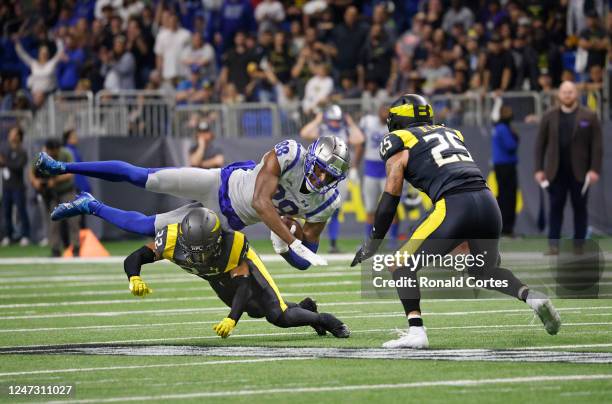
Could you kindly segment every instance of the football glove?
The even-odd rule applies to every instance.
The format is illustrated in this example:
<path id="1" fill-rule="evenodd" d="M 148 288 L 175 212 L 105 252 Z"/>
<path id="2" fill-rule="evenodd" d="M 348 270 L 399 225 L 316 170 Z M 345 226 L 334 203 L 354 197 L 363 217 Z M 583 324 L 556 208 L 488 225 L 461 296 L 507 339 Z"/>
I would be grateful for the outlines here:
<path id="1" fill-rule="evenodd" d="M 350 168 L 348 174 L 348 178 L 351 183 L 355 185 L 360 185 L 360 179 L 359 172 L 357 168 L 353 167 L 354 168 Z"/>
<path id="2" fill-rule="evenodd" d="M 327 260 L 313 252 L 302 244 L 302 240 L 297 239 L 288 247 L 296 254 L 314 266 L 324 266 L 328 265 Z"/>
<path id="3" fill-rule="evenodd" d="M 278 235 L 272 231 L 271 232 L 271 236 L 270 236 L 272 243 L 274 251 L 278 254 L 282 254 L 288 252 L 289 248 L 288 244 L 283 241 Z M 294 234 L 296 230 L 296 226 L 292 225 L 290 229 L 291 234 Z"/>
<path id="4" fill-rule="evenodd" d="M 133 276 L 129 278 L 129 289 L 134 296 L 144 297 L 148 294 L 153 293 L 153 290 L 149 288 L 143 280 L 138 276 Z"/>
<path id="5" fill-rule="evenodd" d="M 370 258 L 375 255 L 383 240 L 378 240 L 369 238 L 360 248 L 357 252 L 350 266 L 353 267 L 362 262 Z"/>
<path id="6" fill-rule="evenodd" d="M 236 322 L 235 320 L 226 317 L 220 322 L 217 325 L 213 326 L 213 330 L 217 333 L 217 335 L 223 338 L 227 338 L 231 333 L 234 328 L 235 328 Z"/>

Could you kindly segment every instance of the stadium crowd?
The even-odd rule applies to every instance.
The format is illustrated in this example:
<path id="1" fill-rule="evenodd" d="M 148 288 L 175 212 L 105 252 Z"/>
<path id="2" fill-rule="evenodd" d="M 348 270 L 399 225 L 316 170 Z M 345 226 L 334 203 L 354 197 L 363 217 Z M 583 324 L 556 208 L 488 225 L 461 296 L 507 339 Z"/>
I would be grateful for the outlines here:
<path id="1" fill-rule="evenodd" d="M 385 99 L 407 91 L 429 95 L 470 91 L 498 93 L 511 90 L 552 90 L 564 80 L 572 80 L 591 90 L 600 90 L 608 67 L 606 61 L 611 49 L 612 15 L 606 15 L 604 0 L 405 0 L 401 1 L 291 0 L 64 0 L 22 2 L 15 0 L 2 0 L 0 4 L 0 25 L 2 36 L 0 64 L 0 111 L 36 109 L 50 92 L 57 91 L 163 89 L 174 90 L 177 104 L 230 103 L 245 101 L 300 102 L 305 113 L 318 111 L 321 102 L 331 99 L 367 97 Z"/>

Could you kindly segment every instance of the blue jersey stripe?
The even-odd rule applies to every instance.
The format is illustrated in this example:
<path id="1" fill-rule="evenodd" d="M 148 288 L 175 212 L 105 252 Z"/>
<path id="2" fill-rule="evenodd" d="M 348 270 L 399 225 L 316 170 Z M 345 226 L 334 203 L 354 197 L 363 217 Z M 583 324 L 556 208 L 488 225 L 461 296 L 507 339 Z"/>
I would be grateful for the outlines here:
<path id="1" fill-rule="evenodd" d="M 294 159 L 281 174 L 281 175 L 290 170 L 296 165 L 300 158 L 301 152 L 301 146 L 298 142 L 298 147 L 296 155 Z"/>
<path id="2" fill-rule="evenodd" d="M 319 213 L 328 207 L 335 202 L 339 195 L 339 191 L 337 190 L 336 189 L 332 196 L 321 205 L 314 210 L 306 214 L 305 213 L 305 218 L 309 218 Z"/>

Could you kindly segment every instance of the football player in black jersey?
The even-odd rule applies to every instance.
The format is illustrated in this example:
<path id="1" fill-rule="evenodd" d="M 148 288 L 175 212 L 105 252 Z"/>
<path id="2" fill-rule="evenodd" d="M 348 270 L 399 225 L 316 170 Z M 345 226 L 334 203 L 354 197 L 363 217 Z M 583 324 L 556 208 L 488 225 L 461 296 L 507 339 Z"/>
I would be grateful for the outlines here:
<path id="1" fill-rule="evenodd" d="M 252 318 L 265 318 L 272 324 L 282 328 L 305 326 L 312 326 L 319 335 L 325 335 L 327 331 L 339 338 L 349 337 L 350 331 L 347 326 L 331 314 L 317 312 L 316 302 L 308 297 L 298 304 L 287 302 L 283 299 L 276 284 L 258 255 L 250 246 L 244 234 L 240 232 L 223 230 L 218 216 L 211 210 L 201 207 L 197 207 L 190 210 L 180 223 L 171 224 L 158 231 L 154 241 L 133 252 L 124 260 L 124 268 L 129 280 L 129 289 L 134 295 L 143 297 L 152 292 L 140 276 L 142 265 L 165 259 L 169 260 L 188 272 L 207 280 L 217 295 L 230 309 L 229 315 L 212 328 L 220 337 L 227 338 L 245 311 Z"/>
<path id="2" fill-rule="evenodd" d="M 560 317 L 546 296 L 530 290 L 508 270 L 499 267 L 498 243 L 502 226 L 499 208 L 480 171 L 463 142 L 463 136 L 459 131 L 443 126 L 433 124 L 433 110 L 424 97 L 407 93 L 394 102 L 390 108 L 387 123 L 390 133 L 384 137 L 380 147 L 380 154 L 386 165 L 387 177 L 384 192 L 377 207 L 374 226 L 370 237 L 358 251 L 351 265 L 355 265 L 375 255 L 393 220 L 405 180 L 428 195 L 434 204 L 433 208 L 413 229 L 407 243 L 401 248 L 401 252 L 445 255 L 467 242 L 472 255 L 485 253 L 484 268 L 471 268 L 468 273 L 478 279 L 494 279 L 507 286 L 489 288 L 525 301 L 536 313 L 543 322 L 547 332 L 552 335 L 558 332 L 560 325 Z M 427 348 L 429 344 L 421 316 L 420 294 L 417 287 L 409 290 L 398 288 L 398 293 L 408 319 L 408 332 L 402 332 L 400 338 L 386 342 L 382 347 L 393 348 Z M 409 278 L 416 279 L 418 267 L 392 269 L 394 279 Z"/>

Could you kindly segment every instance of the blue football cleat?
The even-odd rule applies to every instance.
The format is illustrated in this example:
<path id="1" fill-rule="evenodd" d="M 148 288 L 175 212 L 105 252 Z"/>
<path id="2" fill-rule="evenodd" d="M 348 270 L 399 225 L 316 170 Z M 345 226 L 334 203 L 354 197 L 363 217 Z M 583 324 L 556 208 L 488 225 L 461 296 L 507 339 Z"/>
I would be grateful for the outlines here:
<path id="1" fill-rule="evenodd" d="M 86 192 L 82 192 L 77 195 L 75 199 L 69 202 L 64 203 L 60 204 L 53 210 L 51 214 L 51 218 L 53 221 L 57 221 L 84 214 L 91 214 L 89 203 L 91 202 L 98 201 L 92 195 Z"/>
<path id="2" fill-rule="evenodd" d="M 51 176 L 65 173 L 66 169 L 66 166 L 64 162 L 57 161 L 44 152 L 40 152 L 37 157 L 35 165 L 37 171 L 41 174 Z"/>

